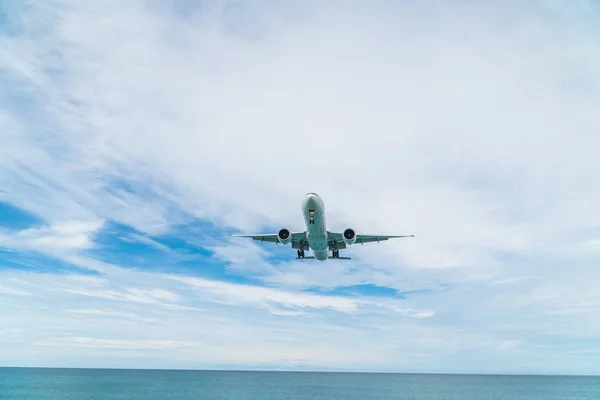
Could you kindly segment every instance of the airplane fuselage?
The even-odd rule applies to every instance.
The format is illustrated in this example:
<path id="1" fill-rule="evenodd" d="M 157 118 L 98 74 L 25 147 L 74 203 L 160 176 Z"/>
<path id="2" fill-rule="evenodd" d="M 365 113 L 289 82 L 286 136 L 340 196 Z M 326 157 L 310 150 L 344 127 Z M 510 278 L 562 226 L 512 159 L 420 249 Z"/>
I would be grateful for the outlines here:
<path id="1" fill-rule="evenodd" d="M 308 244 L 313 252 L 315 259 L 322 261 L 328 259 L 328 252 L 329 248 L 328 243 L 328 235 L 326 227 L 325 209 L 323 199 L 314 193 L 308 193 L 305 197 L 302 204 L 302 210 L 305 221 L 306 229 L 306 233 Z"/>

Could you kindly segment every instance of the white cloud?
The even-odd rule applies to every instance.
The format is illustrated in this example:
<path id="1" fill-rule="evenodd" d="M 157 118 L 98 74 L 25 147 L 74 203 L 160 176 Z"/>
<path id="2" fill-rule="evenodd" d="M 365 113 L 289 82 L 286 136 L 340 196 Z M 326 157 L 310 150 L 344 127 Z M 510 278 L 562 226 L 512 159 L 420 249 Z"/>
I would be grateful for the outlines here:
<path id="1" fill-rule="evenodd" d="M 64 338 L 49 338 L 37 345 L 64 347 L 85 347 L 105 349 L 124 349 L 149 350 L 164 349 L 175 350 L 187 347 L 198 346 L 199 343 L 162 340 L 127 340 L 105 339 L 101 339 L 82 337 L 68 337 Z"/>
<path id="2" fill-rule="evenodd" d="M 419 314 L 401 308 L 398 302 L 388 299 L 320 295 L 163 274 L 116 268 L 101 278 L 89 278 L 76 275 L 55 275 L 49 282 L 43 273 L 1 271 L 0 278 L 19 289 L 24 281 L 38 295 L 33 299 L 5 304 L 5 324 L 24 328 L 21 332 L 0 332 L 0 339 L 6 344 L 1 353 L 2 359 L 9 359 L 16 349 L 23 349 L 23 357 L 28 358 L 27 345 L 47 347 L 44 354 L 51 358 L 64 353 L 64 347 L 86 348 L 90 353 L 78 353 L 70 358 L 79 365 L 78 357 L 91 357 L 89 366 L 100 356 L 94 349 L 159 351 L 162 359 L 172 350 L 185 351 L 185 355 L 176 356 L 169 361 L 185 365 L 207 357 L 214 366 L 232 363 L 276 364 L 301 359 L 307 364 L 325 366 L 350 360 L 361 360 L 369 364 L 381 364 L 379 360 L 383 355 L 381 344 L 356 345 L 366 340 L 364 335 L 378 335 L 379 326 L 432 316 L 425 311 Z M 148 355 L 143 353 L 135 353 L 134 364 Z M 138 290 L 127 289 L 131 281 L 137 281 Z M 0 301 L 11 295 L 0 291 Z M 366 321 L 357 323 L 356 317 L 364 317 Z M 201 314 L 188 312 L 203 309 Z M 123 352 L 115 358 L 126 357 Z M 400 337 L 411 336 L 401 332 Z"/>
<path id="3" fill-rule="evenodd" d="M 229 283 L 162 273 L 153 273 L 113 267 L 103 278 L 60 274 L 47 279 L 47 274 L 3 270 L 0 279 L 10 289 L 28 287 L 37 296 L 21 297 L 15 302 L 10 294 L 0 292 L 5 325 L 21 329 L 0 331 L 0 339 L 4 344 L 0 355 L 3 359 L 38 365 L 46 360 L 80 366 L 108 365 L 128 367 L 142 366 L 149 357 L 158 357 L 166 367 L 273 366 L 288 368 L 299 366 L 346 369 L 350 362 L 358 369 L 397 370 L 441 370 L 466 351 L 486 359 L 482 371 L 491 371 L 509 368 L 525 371 L 529 366 L 516 367 L 509 361 L 533 352 L 539 357 L 570 357 L 558 346 L 550 346 L 544 351 L 536 350 L 535 336 L 552 326 L 552 319 L 543 316 L 544 324 L 519 326 L 521 304 L 490 303 L 488 298 L 477 304 L 467 304 L 474 295 L 448 292 L 402 300 L 386 298 L 336 296 Z M 563 338 L 579 338 L 582 334 L 565 328 L 553 332 Z M 589 332 L 599 332 L 599 320 L 589 326 Z M 425 303 L 435 304 L 435 313 L 421 306 Z M 101 350 L 114 351 L 108 362 Z M 137 291 L 129 289 L 131 282 L 137 282 Z M 65 348 L 78 348 L 77 353 L 66 352 Z M 31 351 L 32 343 L 44 351 Z M 515 327 L 500 327 L 516 321 Z"/>
<path id="4" fill-rule="evenodd" d="M 171 252 L 170 248 L 158 242 L 147 237 L 136 234 L 130 234 L 126 237 L 125 237 L 121 239 L 125 241 L 137 242 L 148 245 L 164 252 Z"/>
<path id="5" fill-rule="evenodd" d="M 269 254 L 267 250 L 256 245 L 246 238 L 240 240 L 236 240 L 237 243 L 230 243 L 212 246 L 207 248 L 214 253 L 213 257 L 236 267 L 241 265 L 244 268 L 251 268 L 251 266 L 255 266 L 258 268 L 265 268 L 265 263 L 264 262 L 266 257 Z"/>
<path id="6" fill-rule="evenodd" d="M 600 94 L 600 61 L 594 9 L 584 2 L 566 5 L 538 1 L 520 4 L 458 2 L 451 7 L 427 2 L 410 5 L 386 2 L 368 6 L 340 2 L 316 3 L 299 9 L 259 2 L 245 5 L 233 25 L 223 3 L 208 12 L 186 12 L 185 18 L 135 2 L 127 4 L 65 1 L 53 2 L 14 16 L 26 29 L 17 36 L 0 36 L 0 66 L 9 96 L 0 99 L 0 198 L 40 216 L 48 225 L 23 232 L 0 232 L 0 247 L 37 250 L 107 275 L 105 279 L 58 280 L 55 295 L 140 305 L 159 305 L 154 312 L 185 313 L 185 306 L 211 316 L 226 309 L 235 315 L 249 309 L 266 318 L 286 318 L 286 333 L 296 337 L 318 327 L 315 316 L 335 312 L 339 327 L 350 329 L 356 312 L 372 332 L 382 328 L 382 318 L 397 318 L 397 329 L 432 338 L 458 337 L 452 349 L 464 349 L 468 340 L 482 344 L 479 360 L 490 361 L 484 349 L 510 346 L 506 358 L 495 358 L 498 368 L 516 368 L 528 356 L 539 356 L 530 368 L 542 368 L 550 353 L 537 345 L 543 331 L 555 332 L 567 341 L 574 330 L 591 337 L 600 333 L 598 321 L 590 317 L 598 304 L 592 288 L 599 281 L 596 248 L 600 191 L 593 183 L 599 179 L 597 106 Z M 79 253 L 94 248 L 93 235 L 110 219 L 142 231 L 135 239 L 163 250 L 163 246 L 144 235 L 170 233 L 173 225 L 198 218 L 221 227 L 253 232 L 282 227 L 301 230 L 300 199 L 309 190 L 325 197 L 329 226 L 337 231 L 349 226 L 360 232 L 414 233 L 416 238 L 350 248 L 353 263 L 267 263 L 269 246 L 243 242 L 208 243 L 217 260 L 230 263 L 229 272 L 261 279 L 275 288 L 262 288 L 195 278 L 159 281 L 150 275 L 130 275 L 119 268 Z M 430 289 L 401 302 L 297 292 L 302 288 L 328 289 L 369 283 L 404 291 Z M 423 344 L 393 355 L 421 354 L 413 365 L 456 365 Z M 373 354 L 388 354 L 393 332 L 371 338 L 357 333 L 339 348 L 377 339 Z M 223 359 L 258 362 L 265 343 L 256 338 L 246 356 L 235 357 L 236 343 Z M 318 359 L 308 343 L 288 357 Z M 26 288 L 2 281 L 3 299 Z M 256 327 L 257 319 L 244 319 L 258 337 L 272 331 Z M 342 350 L 331 350 L 331 360 L 345 361 Z M 277 348 L 263 358 L 276 363 Z M 287 324 L 306 324 L 297 334 Z M 97 338 L 89 332 L 67 337 Z M 369 356 L 348 355 L 358 363 Z M 226 336 L 214 346 L 223 351 Z M 575 361 L 563 364 L 577 370 Z M 190 303 L 180 291 L 196 299 Z"/>
<path id="7" fill-rule="evenodd" d="M 0 248 L 4 248 L 35 251 L 52 255 L 60 255 L 73 254 L 79 251 L 93 248 L 94 245 L 92 236 L 103 226 L 103 221 L 92 221 L 70 220 L 43 227 L 26 229 L 13 234 L 12 232 L 0 231 Z"/>
<path id="8" fill-rule="evenodd" d="M 116 311 L 107 310 L 93 309 L 75 309 L 71 310 L 65 310 L 76 314 L 89 315 L 98 315 L 105 316 L 134 318 L 137 317 L 136 314 L 131 313 L 127 313 Z"/>
<path id="9" fill-rule="evenodd" d="M 430 310 L 412 310 L 399 307 L 397 301 L 388 298 L 370 299 L 325 295 L 319 295 L 307 293 L 287 291 L 264 287 L 245 285 L 188 277 L 166 276 L 165 278 L 176 280 L 201 289 L 205 299 L 209 298 L 213 301 L 224 304 L 251 306 L 256 305 L 272 311 L 272 303 L 285 307 L 294 309 L 311 308 L 321 309 L 326 308 L 345 313 L 357 313 L 362 307 L 373 307 L 384 308 L 403 315 L 420 318 L 431 317 L 435 313 Z M 276 309 L 276 314 L 281 314 L 280 310 Z"/>
<path id="10" fill-rule="evenodd" d="M 30 296 L 33 294 L 32 293 L 9 287 L 5 287 L 5 285 L 0 284 L 0 292 L 1 294 L 5 294 L 19 296 Z"/>

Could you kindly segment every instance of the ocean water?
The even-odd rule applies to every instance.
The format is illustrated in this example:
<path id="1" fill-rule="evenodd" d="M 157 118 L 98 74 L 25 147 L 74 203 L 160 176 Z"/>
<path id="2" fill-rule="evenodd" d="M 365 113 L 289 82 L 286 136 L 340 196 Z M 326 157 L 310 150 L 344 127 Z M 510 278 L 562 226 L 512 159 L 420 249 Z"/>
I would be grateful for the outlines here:
<path id="1" fill-rule="evenodd" d="M 0 400 L 97 400 L 115 399 L 174 400 L 318 400 L 402 400 L 406 399 L 423 400 L 501 400 L 596 400 L 600 399 L 600 377 L 529 376 L 394 374 L 327 373 L 291 372 L 232 372 L 198 371 L 131 370 L 53 369 L 0 368 Z"/>

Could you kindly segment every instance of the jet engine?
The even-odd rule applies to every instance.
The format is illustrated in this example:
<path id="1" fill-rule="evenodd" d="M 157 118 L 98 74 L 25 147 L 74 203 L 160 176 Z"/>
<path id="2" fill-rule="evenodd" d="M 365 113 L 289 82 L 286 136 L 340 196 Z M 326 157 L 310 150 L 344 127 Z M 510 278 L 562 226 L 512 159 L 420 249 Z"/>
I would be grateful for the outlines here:
<path id="1" fill-rule="evenodd" d="M 356 234 L 354 230 L 349 228 L 343 231 L 343 240 L 347 246 L 354 244 L 356 240 Z"/>
<path id="2" fill-rule="evenodd" d="M 277 235 L 278 240 L 281 244 L 286 245 L 290 243 L 292 238 L 290 231 L 284 228 L 280 230 L 279 231 Z"/>

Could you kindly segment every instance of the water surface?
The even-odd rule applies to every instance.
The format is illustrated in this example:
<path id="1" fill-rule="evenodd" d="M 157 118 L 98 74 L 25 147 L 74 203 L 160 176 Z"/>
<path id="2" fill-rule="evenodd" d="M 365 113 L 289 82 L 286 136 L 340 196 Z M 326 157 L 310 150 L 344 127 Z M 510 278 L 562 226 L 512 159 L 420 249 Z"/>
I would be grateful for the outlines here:
<path id="1" fill-rule="evenodd" d="M 471 400 L 600 400 L 600 377 L 527 376 L 404 374 L 321 373 L 303 372 L 242 372 L 150 370 L 64 369 L 0 368 L 0 400 L 103 400 L 107 399 L 148 400 L 296 400 L 300 399 L 323 400 Z"/>

